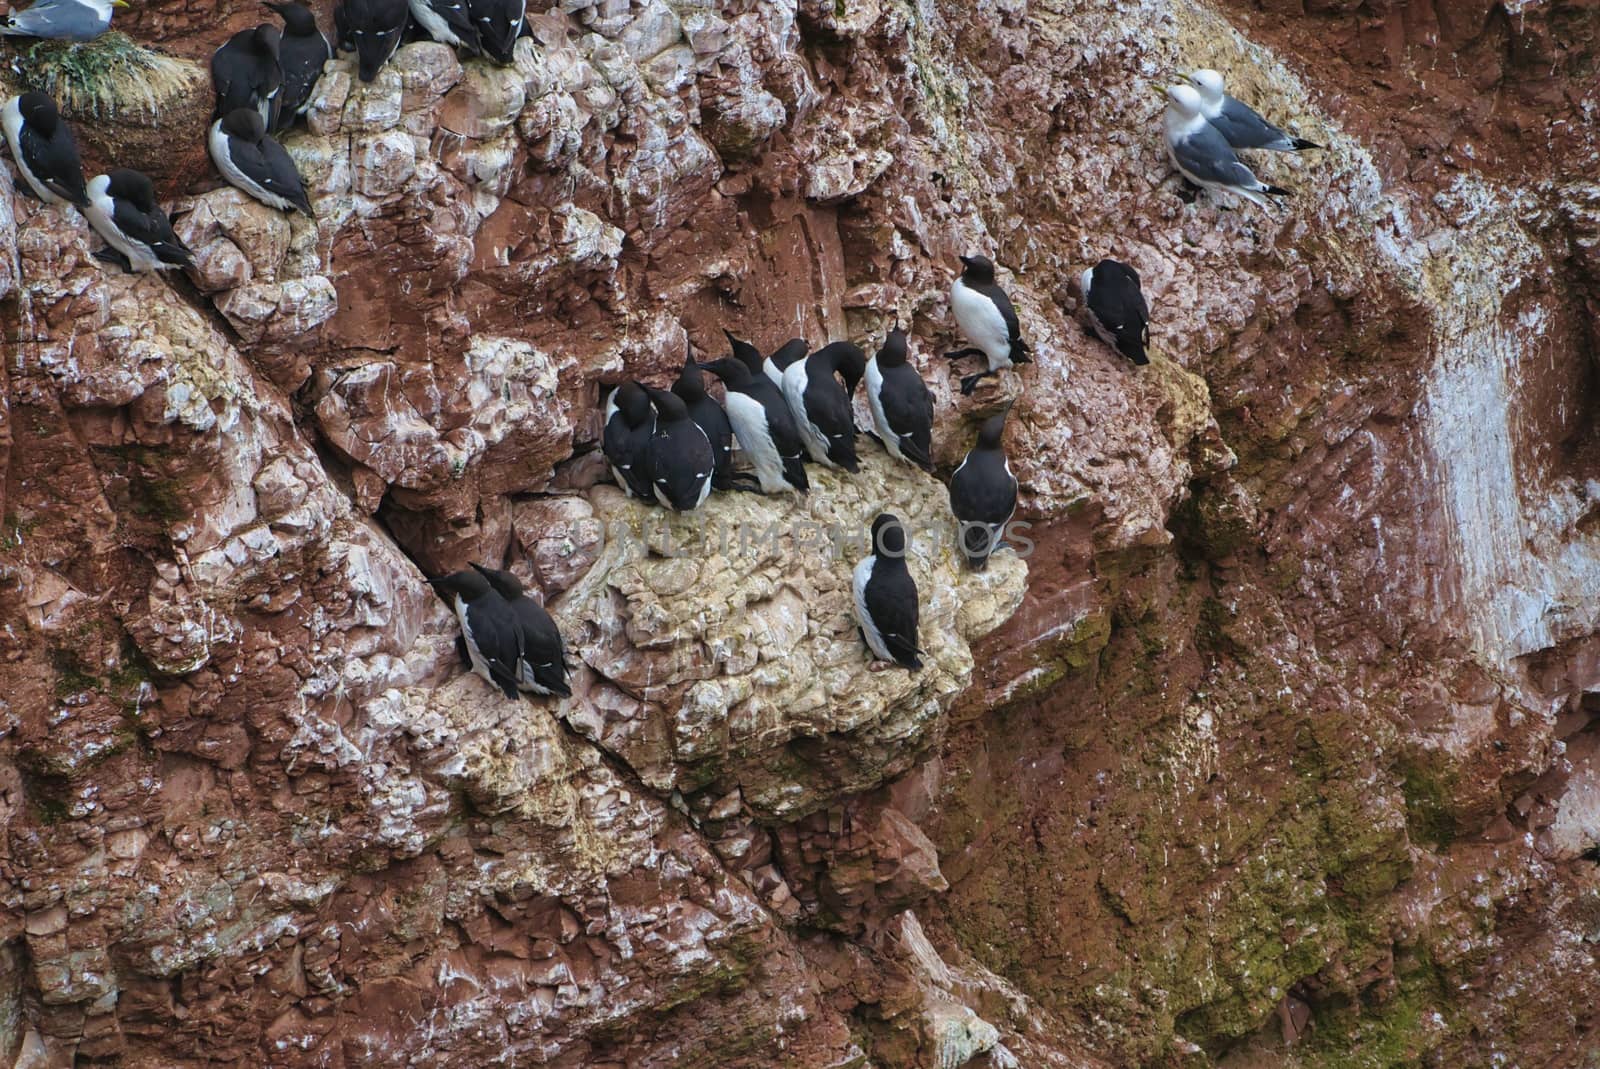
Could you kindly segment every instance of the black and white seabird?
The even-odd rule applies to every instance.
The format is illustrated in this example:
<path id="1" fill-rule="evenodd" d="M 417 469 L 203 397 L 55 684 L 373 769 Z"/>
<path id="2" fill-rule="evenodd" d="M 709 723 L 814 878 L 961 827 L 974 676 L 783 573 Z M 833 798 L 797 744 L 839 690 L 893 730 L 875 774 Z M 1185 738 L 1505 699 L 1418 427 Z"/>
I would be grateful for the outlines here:
<path id="1" fill-rule="evenodd" d="M 485 579 L 494 592 L 509 605 L 519 634 L 520 654 L 516 664 L 516 682 L 519 690 L 540 695 L 572 696 L 567 682 L 564 642 L 556 624 L 544 607 L 526 595 L 520 579 L 509 571 L 493 569 L 474 563 L 472 567 Z"/>
<path id="2" fill-rule="evenodd" d="M 78 150 L 71 130 L 60 117 L 53 99 L 43 92 L 31 91 L 10 99 L 0 111 L 0 123 L 20 173 L 34 193 L 47 203 L 83 208 L 88 202 L 86 183 Z"/>
<path id="3" fill-rule="evenodd" d="M 654 427 L 654 412 L 645 389 L 636 382 L 620 384 L 612 393 L 606 404 L 602 448 L 618 485 L 626 494 L 652 503 L 656 501 L 652 483 L 650 464 L 650 442 Z"/>
<path id="4" fill-rule="evenodd" d="M 906 460 L 927 471 L 932 471 L 931 448 L 933 405 L 931 394 L 916 369 L 908 361 L 906 334 L 896 327 L 890 331 L 883 346 L 867 364 L 865 376 L 867 399 L 878 434 L 889 453 L 898 459 Z"/>
<path id="5" fill-rule="evenodd" d="M 409 20 L 408 0 L 342 0 L 334 10 L 337 44 L 340 51 L 355 50 L 358 58 L 358 76 L 362 82 L 371 82 L 381 68 L 393 55 L 400 45 L 403 32 Z"/>
<path id="6" fill-rule="evenodd" d="M 1266 208 L 1269 204 L 1268 196 L 1290 196 L 1289 190 L 1262 182 L 1239 158 L 1220 131 L 1208 122 L 1202 111 L 1201 95 L 1190 85 L 1175 85 L 1166 88 L 1169 103 L 1164 116 L 1165 141 L 1169 159 L 1184 178 L 1195 185 L 1208 189 L 1232 192 Z"/>
<path id="7" fill-rule="evenodd" d="M 1010 469 L 1003 445 L 1003 434 L 1007 412 L 1002 412 L 984 421 L 977 442 L 951 477 L 948 489 L 951 510 L 958 522 L 963 555 L 972 571 L 984 571 L 991 554 L 1001 546 L 1005 529 L 1016 509 L 1018 484 Z"/>
<path id="8" fill-rule="evenodd" d="M 1202 106 L 1201 112 L 1234 149 L 1261 149 L 1275 151 L 1300 151 L 1323 148 L 1318 144 L 1292 135 L 1268 122 L 1257 112 L 1225 91 L 1222 74 L 1212 69 L 1198 69 L 1187 78 L 1200 94 Z"/>
<path id="9" fill-rule="evenodd" d="M 650 441 L 651 484 L 661 505 L 676 511 L 690 511 L 702 505 L 711 491 L 715 462 L 711 444 L 705 433 L 691 418 L 683 400 L 671 392 L 645 386 L 656 412 L 654 429 Z"/>
<path id="10" fill-rule="evenodd" d="M 117 169 L 90 180 L 87 187 L 88 201 L 83 211 L 90 223 L 110 247 L 94 255 L 98 258 L 114 263 L 129 271 L 168 270 L 192 265 L 192 253 L 175 233 L 169 217 L 156 202 L 153 184 L 144 173 L 129 169 Z"/>
<path id="11" fill-rule="evenodd" d="M 482 52 L 501 65 L 513 64 L 513 50 L 517 39 L 522 36 L 525 20 L 525 0 L 467 0 L 470 15 L 476 26 Z"/>
<path id="12" fill-rule="evenodd" d="M 429 579 L 430 584 L 447 597 L 457 617 L 472 670 L 487 682 L 501 690 L 508 699 L 515 700 L 519 697 L 518 667 L 522 659 L 520 632 L 516 616 L 510 604 L 492 588 L 483 575 L 471 570 L 465 570 Z"/>
<path id="13" fill-rule="evenodd" d="M 767 357 L 762 363 L 761 371 L 781 389 L 784 371 L 790 366 L 807 355 L 807 343 L 802 338 L 793 338 Z"/>
<path id="14" fill-rule="evenodd" d="M 471 14 L 467 0 L 408 0 L 411 17 L 434 41 L 479 55 L 482 51 L 478 26 Z"/>
<path id="15" fill-rule="evenodd" d="M 855 473 L 860 469 L 855 447 L 856 430 L 852 408 L 852 397 L 865 372 L 865 355 L 859 346 L 847 341 L 830 343 L 802 360 L 797 360 L 783 370 L 783 394 L 793 414 L 807 450 L 814 461 Z"/>
<path id="16" fill-rule="evenodd" d="M 995 266 L 989 258 L 980 255 L 960 257 L 964 270 L 951 287 L 951 305 L 958 324 L 972 346 L 946 354 L 952 360 L 982 354 L 987 360 L 987 370 L 961 378 L 961 393 L 971 396 L 980 380 L 996 375 L 1001 369 L 1031 361 L 1031 349 L 1021 337 L 1019 320 L 1008 296 L 995 280 Z"/>
<path id="17" fill-rule="evenodd" d="M 266 127 L 271 129 L 277 122 L 284 76 L 280 61 L 281 31 L 271 24 L 261 24 L 252 29 L 237 32 L 212 55 L 210 67 L 217 100 L 213 118 L 222 118 L 241 108 L 249 108 L 258 111 Z"/>
<path id="18" fill-rule="evenodd" d="M 919 601 L 917 587 L 907 565 L 908 537 L 897 516 L 885 513 L 877 516 L 872 525 L 872 551 L 854 570 L 853 591 L 856 614 L 865 643 L 876 657 L 915 671 L 923 667 L 918 646 Z"/>
<path id="19" fill-rule="evenodd" d="M 113 8 L 127 8 L 127 0 L 38 0 L 25 10 L 12 12 L 0 21 L 0 36 L 7 35 L 82 42 L 92 40 L 107 31 L 111 21 Z"/>
<path id="20" fill-rule="evenodd" d="M 212 123 L 208 139 L 211 157 L 221 173 L 232 185 L 268 206 L 282 210 L 298 210 L 308 216 L 314 216 L 312 206 L 294 162 L 285 149 L 267 133 L 260 114 L 250 108 L 239 108 Z"/>
<path id="21" fill-rule="evenodd" d="M 706 392 L 702 371 L 690 354 L 671 390 L 683 400 L 692 420 L 704 432 L 712 447 L 714 460 L 713 489 L 723 491 L 738 489 L 755 489 L 754 482 L 747 474 L 735 472 L 732 445 L 734 434 L 729 414 L 717 400 Z"/>
<path id="22" fill-rule="evenodd" d="M 1139 275 L 1131 266 L 1109 259 L 1105 259 L 1082 273 L 1081 284 L 1086 322 L 1091 331 L 1137 365 L 1149 364 L 1146 348 L 1149 339 L 1147 302 L 1141 292 Z"/>
<path id="23" fill-rule="evenodd" d="M 301 4 L 292 2 L 268 2 L 264 5 L 278 13 L 284 21 L 278 57 L 284 79 L 279 99 L 278 120 L 273 130 L 285 130 L 308 110 L 315 86 L 333 52 L 330 43 L 318 27 L 313 12 Z"/>
<path id="24" fill-rule="evenodd" d="M 724 382 L 727 413 L 742 450 L 750 462 L 763 493 L 774 494 L 789 488 L 804 493 L 810 486 L 803 463 L 804 446 L 792 413 L 780 390 L 760 371 L 752 372 L 747 364 L 738 359 L 730 357 L 700 365 L 703 369 L 716 375 Z"/>

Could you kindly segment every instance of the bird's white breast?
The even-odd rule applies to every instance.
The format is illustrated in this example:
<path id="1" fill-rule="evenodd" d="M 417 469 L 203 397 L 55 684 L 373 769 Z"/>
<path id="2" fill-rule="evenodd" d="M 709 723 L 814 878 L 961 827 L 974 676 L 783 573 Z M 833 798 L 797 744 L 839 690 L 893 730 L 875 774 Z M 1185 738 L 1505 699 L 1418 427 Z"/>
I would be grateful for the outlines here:
<path id="1" fill-rule="evenodd" d="M 967 286 L 959 277 L 951 289 L 951 305 L 958 323 L 969 340 L 987 355 L 990 371 L 1010 366 L 1010 343 L 1009 329 L 1001 312 L 992 300 Z"/>

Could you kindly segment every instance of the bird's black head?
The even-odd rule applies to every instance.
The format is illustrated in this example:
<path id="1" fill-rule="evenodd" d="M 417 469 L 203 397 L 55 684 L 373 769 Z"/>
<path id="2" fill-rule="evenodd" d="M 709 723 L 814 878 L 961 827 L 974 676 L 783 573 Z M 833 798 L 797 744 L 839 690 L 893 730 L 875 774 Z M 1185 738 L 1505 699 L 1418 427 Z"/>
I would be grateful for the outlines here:
<path id="1" fill-rule="evenodd" d="M 750 343 L 739 338 L 724 328 L 724 333 L 730 344 L 733 356 L 752 372 L 757 374 L 761 373 L 762 358 L 758 350 Z"/>
<path id="2" fill-rule="evenodd" d="M 960 259 L 964 267 L 962 278 L 967 281 L 979 284 L 993 283 L 995 278 L 995 265 L 988 257 L 981 255 L 961 256 Z"/>
<path id="3" fill-rule="evenodd" d="M 881 367 L 895 367 L 902 366 L 908 363 L 908 352 L 907 341 L 905 333 L 897 327 L 889 332 L 883 345 L 877 353 L 877 361 Z"/>
<path id="4" fill-rule="evenodd" d="M 899 558 L 905 557 L 908 539 L 904 528 L 897 516 L 887 513 L 882 513 L 875 518 L 872 525 L 872 544 L 875 555 Z"/>
<path id="5" fill-rule="evenodd" d="M 493 569 L 470 561 L 471 566 L 487 583 L 489 587 L 502 597 L 509 601 L 521 597 L 525 590 L 519 578 L 509 571 Z"/>
<path id="6" fill-rule="evenodd" d="M 295 36 L 310 36 L 318 33 L 314 13 L 299 3 L 287 2 L 267 2 L 265 6 L 279 14 L 282 18 L 289 34 Z"/>
<path id="7" fill-rule="evenodd" d="M 866 357 L 860 347 L 850 342 L 831 343 L 818 352 L 826 355 L 833 370 L 842 377 L 848 394 L 853 394 L 865 373 Z"/>
<path id="8" fill-rule="evenodd" d="M 660 422 L 671 423 L 688 419 L 688 410 L 683 400 L 673 393 L 653 387 L 645 388 L 656 410 Z"/>
<path id="9" fill-rule="evenodd" d="M 671 391 L 686 402 L 695 402 L 707 397 L 704 382 L 699 366 L 690 354 L 687 358 Z"/>
<path id="10" fill-rule="evenodd" d="M 705 362 L 698 365 L 703 371 L 707 371 L 715 375 L 727 385 L 736 386 L 747 384 L 752 380 L 753 375 L 750 369 L 742 362 L 730 356 L 713 361 Z"/>
<path id="11" fill-rule="evenodd" d="M 492 590 L 489 583 L 481 574 L 471 570 L 463 570 L 443 576 L 430 578 L 428 582 L 438 590 L 448 595 L 458 595 L 464 600 L 470 602 L 489 594 Z"/>
<path id="12" fill-rule="evenodd" d="M 251 35 L 251 47 L 257 54 L 277 60 L 280 56 L 281 42 L 281 32 L 279 28 L 273 25 L 265 23 L 257 26 Z"/>
<path id="13" fill-rule="evenodd" d="M 54 131 L 59 121 L 59 114 L 54 101 L 47 93 L 36 91 L 31 91 L 21 95 L 18 99 L 18 108 L 25 124 L 36 129 L 43 134 L 48 134 Z"/>
<path id="14" fill-rule="evenodd" d="M 1006 420 L 1010 409 L 1008 404 L 1006 409 L 986 420 L 981 426 L 977 443 L 977 448 L 989 450 L 999 450 L 1003 448 L 1003 437 Z"/>
<path id="15" fill-rule="evenodd" d="M 650 398 L 645 388 L 636 382 L 630 381 L 619 386 L 612 398 L 628 426 L 634 428 L 644 426 L 650 418 Z"/>
<path id="16" fill-rule="evenodd" d="M 396 50 L 408 17 L 407 0 L 345 0 L 334 13 L 339 29 L 341 46 L 354 47 L 358 56 L 358 76 L 362 82 L 371 82 Z"/>
<path id="17" fill-rule="evenodd" d="M 113 199 L 125 201 L 145 212 L 154 210 L 156 201 L 154 188 L 150 179 L 141 172 L 131 169 L 121 168 L 110 171 L 107 175 L 108 180 L 107 191 Z"/>
<path id="18" fill-rule="evenodd" d="M 252 143 L 259 143 L 266 133 L 264 120 L 255 108 L 239 108 L 230 112 L 219 121 L 222 131 L 228 135 Z"/>
<path id="19" fill-rule="evenodd" d="M 772 354 L 769 358 L 778 369 L 782 370 L 807 355 L 808 347 L 804 339 L 798 338 L 792 338 Z"/>

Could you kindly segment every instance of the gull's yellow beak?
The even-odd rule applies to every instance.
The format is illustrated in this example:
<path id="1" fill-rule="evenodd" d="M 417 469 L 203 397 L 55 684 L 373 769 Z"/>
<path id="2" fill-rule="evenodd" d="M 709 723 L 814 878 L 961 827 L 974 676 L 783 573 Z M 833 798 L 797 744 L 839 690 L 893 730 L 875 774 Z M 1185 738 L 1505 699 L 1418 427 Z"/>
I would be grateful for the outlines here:
<path id="1" fill-rule="evenodd" d="M 115 8 L 127 8 L 131 5 L 125 0 L 111 0 L 111 6 Z"/>

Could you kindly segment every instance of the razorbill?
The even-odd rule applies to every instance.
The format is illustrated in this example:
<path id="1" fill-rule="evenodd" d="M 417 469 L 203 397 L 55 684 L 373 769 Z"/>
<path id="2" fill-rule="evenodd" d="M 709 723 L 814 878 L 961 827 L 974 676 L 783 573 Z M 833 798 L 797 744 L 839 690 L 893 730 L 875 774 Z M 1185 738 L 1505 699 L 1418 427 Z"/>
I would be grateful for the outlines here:
<path id="1" fill-rule="evenodd" d="M 56 40 L 89 41 L 101 35 L 109 28 L 113 8 L 125 8 L 129 6 L 126 0 L 38 0 L 25 10 L 12 10 L 0 23 L 0 34 Z"/>
<path id="2" fill-rule="evenodd" d="M 687 358 L 678 378 L 672 387 L 672 392 L 682 399 L 693 422 L 701 428 L 712 446 L 714 461 L 713 488 L 717 490 L 755 489 L 755 482 L 747 475 L 735 471 L 732 452 L 733 432 L 730 417 L 722 405 L 706 391 L 702 371 L 690 354 Z"/>
<path id="3" fill-rule="evenodd" d="M 789 488 L 803 493 L 810 488 L 803 462 L 804 446 L 793 416 L 780 390 L 761 372 L 753 372 L 741 360 L 730 357 L 700 365 L 702 369 L 717 375 L 725 386 L 726 411 L 742 450 L 751 463 L 763 493 L 774 494 Z"/>
<path id="4" fill-rule="evenodd" d="M 525 21 L 525 0 L 466 0 L 470 16 L 476 26 L 482 52 L 501 65 L 510 65 L 513 61 L 513 51 L 517 38 L 522 35 Z"/>
<path id="5" fill-rule="evenodd" d="M 224 117 L 241 108 L 257 109 L 267 128 L 272 128 L 277 122 L 284 76 L 280 61 L 281 31 L 274 25 L 262 24 L 252 29 L 237 32 L 212 55 L 210 66 L 216 97 L 213 119 Z"/>
<path id="6" fill-rule="evenodd" d="M 987 371 L 963 377 L 960 388 L 963 395 L 971 395 L 981 379 L 996 375 L 1000 369 L 1031 361 L 1031 349 L 1021 337 L 1019 320 L 1008 296 L 995 280 L 995 266 L 989 258 L 979 255 L 960 257 L 964 270 L 951 287 L 951 306 L 958 324 L 972 346 L 946 354 L 948 358 L 954 360 L 973 355 L 984 355 L 987 360 Z"/>
<path id="7" fill-rule="evenodd" d="M 1201 112 L 1234 149 L 1260 149 L 1276 151 L 1300 151 L 1323 148 L 1318 144 L 1292 135 L 1268 122 L 1252 108 L 1225 92 L 1223 76 L 1213 69 L 1198 69 L 1187 78 L 1201 96 Z"/>
<path id="8" fill-rule="evenodd" d="M 486 580 L 491 589 L 509 605 L 519 634 L 520 654 L 516 664 L 516 680 L 519 690 L 540 695 L 572 696 L 566 680 L 566 665 L 563 639 L 556 624 L 543 606 L 526 596 L 522 582 L 513 573 L 472 563 L 472 567 Z"/>
<path id="9" fill-rule="evenodd" d="M 886 513 L 877 516 L 872 525 L 872 552 L 856 566 L 853 579 L 854 605 L 862 636 L 873 655 L 915 671 L 923 668 L 918 647 L 919 604 L 917 587 L 907 565 L 908 537 L 898 518 Z"/>
<path id="10" fill-rule="evenodd" d="M 403 32 L 409 20 L 408 0 L 343 0 L 334 10 L 337 48 L 342 51 L 355 50 L 358 58 L 358 76 L 362 82 L 371 82 L 381 68 L 393 55 L 400 45 Z"/>
<path id="11" fill-rule="evenodd" d="M 1146 349 L 1149 339 L 1147 304 L 1141 291 L 1139 275 L 1131 266 L 1109 259 L 1104 259 L 1090 269 L 1086 269 L 1080 277 L 1086 323 L 1092 332 L 1137 365 L 1149 364 Z"/>
<path id="12" fill-rule="evenodd" d="M 479 55 L 482 50 L 477 24 L 472 17 L 466 0 L 408 0 L 411 17 L 435 41 Z"/>
<path id="13" fill-rule="evenodd" d="M 865 353 L 852 342 L 842 341 L 827 345 L 803 359 L 794 361 L 783 372 L 783 391 L 807 450 L 814 461 L 856 473 L 859 469 L 855 446 L 855 427 L 851 399 L 865 372 Z"/>
<path id="14" fill-rule="evenodd" d="M 711 443 L 705 433 L 690 417 L 687 407 L 681 398 L 671 392 L 652 387 L 645 387 L 655 410 L 655 424 L 650 440 L 649 458 L 652 488 L 661 505 L 676 511 L 689 511 L 699 507 L 710 493 L 715 464 Z"/>
<path id="15" fill-rule="evenodd" d="M 983 571 L 991 554 L 1000 548 L 1005 529 L 1016 509 L 1018 484 L 1009 467 L 1002 440 L 1007 412 L 1002 412 L 984 421 L 977 442 L 951 477 L 948 490 L 951 509 L 958 523 L 963 556 L 972 570 Z"/>
<path id="16" fill-rule="evenodd" d="M 147 176 L 132 169 L 117 169 L 90 180 L 87 187 L 88 201 L 83 210 L 90 223 L 110 247 L 95 254 L 97 258 L 117 264 L 129 271 L 167 270 L 192 265 L 192 253 L 175 233 L 169 217 L 156 202 L 153 185 Z"/>
<path id="17" fill-rule="evenodd" d="M 313 12 L 301 4 L 292 2 L 266 2 L 266 6 L 279 14 L 284 20 L 279 52 L 283 81 L 275 130 L 287 129 L 308 110 L 313 91 L 326 63 L 334 55 L 330 43 L 318 27 Z"/>
<path id="18" fill-rule="evenodd" d="M 19 171 L 27 184 L 42 201 L 60 205 L 72 205 L 81 209 L 87 204 L 88 196 L 80 156 L 71 130 L 60 117 L 53 99 L 43 92 L 31 91 L 9 100 L 0 111 L 0 123 Z"/>
<path id="19" fill-rule="evenodd" d="M 298 210 L 308 216 L 315 216 L 310 201 L 294 162 L 285 149 L 267 133 L 260 114 L 250 108 L 239 108 L 211 124 L 208 141 L 211 157 L 222 174 L 232 185 L 268 206 L 282 210 Z"/>
<path id="20" fill-rule="evenodd" d="M 1232 192 L 1266 208 L 1269 204 L 1267 196 L 1289 196 L 1291 191 L 1261 182 L 1240 160 L 1218 129 L 1210 124 L 1202 113 L 1202 105 L 1199 92 L 1189 85 L 1174 85 L 1167 88 L 1169 103 L 1164 116 L 1165 141 L 1169 159 L 1184 178 L 1203 188 Z"/>
<path id="21" fill-rule="evenodd" d="M 918 372 L 908 361 L 906 334 L 896 327 L 890 331 L 882 347 L 867 364 L 865 372 L 866 392 L 872 416 L 880 438 L 890 454 L 898 459 L 906 460 L 929 472 L 933 467 L 930 454 L 933 404 L 929 391 Z"/>
<path id="22" fill-rule="evenodd" d="M 645 389 L 636 382 L 620 384 L 612 393 L 606 405 L 602 447 L 618 485 L 626 494 L 653 503 L 656 499 L 652 488 L 649 461 L 650 441 L 654 428 L 654 412 Z"/>
<path id="23" fill-rule="evenodd" d="M 491 588 L 485 577 L 472 569 L 428 579 L 430 584 L 446 596 L 457 617 L 472 670 L 491 685 L 499 688 L 509 700 L 519 698 L 518 667 L 522 659 L 520 633 L 516 616 L 510 604 Z"/>

